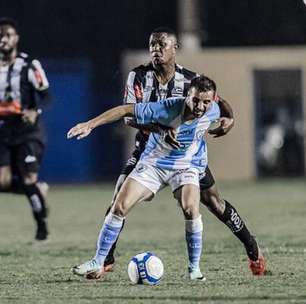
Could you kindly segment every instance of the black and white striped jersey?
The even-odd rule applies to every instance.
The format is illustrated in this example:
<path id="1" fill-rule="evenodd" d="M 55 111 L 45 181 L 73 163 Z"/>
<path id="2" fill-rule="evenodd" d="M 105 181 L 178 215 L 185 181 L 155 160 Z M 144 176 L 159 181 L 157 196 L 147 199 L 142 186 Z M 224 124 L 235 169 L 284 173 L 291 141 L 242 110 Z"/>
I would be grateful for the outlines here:
<path id="1" fill-rule="evenodd" d="M 162 100 L 171 97 L 178 97 L 187 96 L 187 93 L 190 86 L 191 79 L 199 75 L 198 74 L 183 67 L 177 64 L 175 66 L 175 73 L 172 79 L 167 84 L 163 85 L 159 83 L 155 75 L 152 63 L 145 65 L 141 65 L 135 68 L 129 73 L 126 84 L 124 98 L 124 104 L 131 104 L 141 102 L 152 102 Z M 136 136 L 135 144 L 137 149 L 143 150 L 149 134 L 139 131 Z"/>
<path id="2" fill-rule="evenodd" d="M 38 105 L 37 106 L 36 94 L 40 95 L 44 95 L 49 87 L 49 84 L 44 71 L 39 61 L 35 59 L 30 59 L 28 55 L 24 53 L 19 53 L 16 58 L 13 64 L 0 67 L 0 119 L 6 118 L 9 116 L 18 115 L 24 109 L 36 109 Z"/>
<path id="3" fill-rule="evenodd" d="M 0 140 L 5 141 L 10 143 L 15 142 L 21 142 L 28 139 L 40 140 L 44 137 L 39 118 L 34 125 L 30 125 L 22 120 L 22 111 L 25 109 L 37 109 L 42 107 L 49 99 L 48 91 L 49 85 L 46 75 L 39 61 L 35 59 L 31 59 L 26 53 L 19 53 L 13 63 L 10 65 L 0 67 Z"/>

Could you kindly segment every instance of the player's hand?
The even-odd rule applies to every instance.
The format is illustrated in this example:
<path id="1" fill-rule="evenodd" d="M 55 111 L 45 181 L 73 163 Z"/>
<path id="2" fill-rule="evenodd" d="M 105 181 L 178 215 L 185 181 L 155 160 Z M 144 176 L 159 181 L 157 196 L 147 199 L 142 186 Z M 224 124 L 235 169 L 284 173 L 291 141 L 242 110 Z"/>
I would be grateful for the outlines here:
<path id="1" fill-rule="evenodd" d="M 233 128 L 234 124 L 234 119 L 232 118 L 222 117 L 219 119 L 219 123 L 220 125 L 218 127 L 208 131 L 209 135 L 213 135 L 214 138 L 223 136 L 225 135 Z"/>
<path id="2" fill-rule="evenodd" d="M 79 140 L 86 137 L 90 134 L 93 129 L 93 128 L 89 122 L 84 122 L 86 123 L 80 123 L 75 126 L 68 131 L 67 136 L 68 139 L 73 137 L 77 136 L 78 141 Z"/>
<path id="3" fill-rule="evenodd" d="M 177 135 L 175 130 L 174 129 L 170 129 L 165 131 L 164 132 L 164 138 L 165 142 L 169 144 L 169 145 L 175 149 L 179 149 L 180 147 L 180 143 L 177 141 L 176 136 Z"/>
<path id="4" fill-rule="evenodd" d="M 34 125 L 36 123 L 38 115 L 39 115 L 37 111 L 33 109 L 26 109 L 22 111 L 22 120 L 26 123 L 31 124 L 29 125 Z"/>

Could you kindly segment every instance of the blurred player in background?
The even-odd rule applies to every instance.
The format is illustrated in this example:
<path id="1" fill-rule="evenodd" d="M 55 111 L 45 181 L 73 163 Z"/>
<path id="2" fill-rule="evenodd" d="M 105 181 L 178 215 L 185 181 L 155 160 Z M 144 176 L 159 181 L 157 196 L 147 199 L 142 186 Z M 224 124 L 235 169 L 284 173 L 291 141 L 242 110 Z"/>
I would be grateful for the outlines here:
<path id="1" fill-rule="evenodd" d="M 149 41 L 149 49 L 151 60 L 150 64 L 141 65 L 135 68 L 129 73 L 126 85 L 124 103 L 129 104 L 133 104 L 151 101 L 160 100 L 171 97 L 179 97 L 186 96 L 189 88 L 191 79 L 195 77 L 197 73 L 189 70 L 175 63 L 176 50 L 178 47 L 177 37 L 172 29 L 164 28 L 158 28 L 151 33 Z M 246 250 L 251 271 L 255 274 L 262 274 L 264 267 L 264 260 L 254 236 L 251 235 L 245 223 L 234 207 L 226 200 L 221 198 L 218 192 L 213 175 L 207 166 L 205 173 L 200 176 L 201 201 L 218 219 L 230 228 L 233 233 L 242 243 Z M 117 181 L 113 198 L 114 200 L 122 184 L 127 176 L 135 167 L 141 154 L 144 150 L 148 137 L 149 131 L 155 131 L 155 126 L 139 126 L 131 121 L 127 120 L 127 124 L 139 129 L 135 142 L 135 149 L 123 170 Z M 218 97 L 218 102 L 221 112 L 220 124 L 218 128 L 210 131 L 209 133 L 217 137 L 227 134 L 233 126 L 234 122 L 231 106 L 223 99 Z M 112 271 L 114 262 L 114 251 L 116 247 L 116 242 L 109 253 L 105 261 L 106 271 Z M 174 132 L 169 131 L 167 135 L 168 142 L 174 146 L 177 145 Z M 111 207 L 108 208 L 107 215 Z"/>
<path id="2" fill-rule="evenodd" d="M 216 86 L 214 82 L 202 75 L 192 79 L 187 97 L 173 98 L 166 99 L 159 102 L 129 104 L 114 108 L 85 123 L 78 124 L 68 132 L 68 138 L 77 136 L 78 140 L 89 135 L 93 129 L 101 125 L 106 124 L 131 115 L 137 124 L 142 125 L 153 123 L 176 130 L 178 147 L 171 147 L 164 138 L 165 131 L 150 134 L 147 144 L 136 166 L 126 179 L 121 188 L 109 213 L 105 219 L 98 238 L 96 254 L 93 259 L 73 268 L 73 273 L 92 279 L 99 279 L 104 277 L 105 273 L 104 261 L 109 251 L 119 234 L 125 217 L 131 208 L 137 203 L 147 200 L 151 200 L 156 193 L 167 185 L 170 185 L 172 192 L 182 208 L 185 219 L 186 240 L 189 260 L 188 267 L 189 276 L 191 280 L 205 280 L 200 269 L 200 259 L 202 248 L 202 233 L 203 227 L 199 207 L 200 196 L 199 185 L 199 175 L 204 172 L 207 165 L 207 147 L 204 136 L 211 123 L 220 117 L 220 109 L 215 101 L 216 93 Z"/>
<path id="3" fill-rule="evenodd" d="M 44 71 L 39 61 L 31 58 L 26 54 L 18 51 L 19 34 L 17 25 L 14 20 L 7 18 L 1 18 L 0 21 L 0 191 L 5 192 L 19 193 L 21 192 L 26 195 L 29 201 L 37 227 L 35 237 L 39 241 L 46 240 L 48 236 L 48 232 L 46 219 L 47 215 L 46 204 L 46 186 L 38 183 L 38 174 L 43 153 L 45 146 L 45 139 L 40 120 L 41 106 L 45 104 L 49 101 L 49 94 L 48 92 L 49 84 Z"/>

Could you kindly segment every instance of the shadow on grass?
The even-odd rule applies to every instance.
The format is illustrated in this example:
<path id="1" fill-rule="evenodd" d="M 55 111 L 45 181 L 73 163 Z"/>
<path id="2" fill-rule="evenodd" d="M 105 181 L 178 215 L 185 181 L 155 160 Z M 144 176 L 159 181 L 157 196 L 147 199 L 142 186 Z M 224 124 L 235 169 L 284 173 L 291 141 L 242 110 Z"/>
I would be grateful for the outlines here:
<path id="1" fill-rule="evenodd" d="M 146 300 L 163 301 L 167 301 L 171 300 L 176 301 L 184 301 L 188 302 L 195 301 L 222 301 L 226 302 L 253 301 L 269 300 L 276 301 L 297 301 L 306 300 L 306 295 L 296 296 L 277 296 L 260 295 L 256 296 L 237 296 L 233 297 L 229 296 L 201 296 L 203 297 L 196 296 L 192 297 L 188 296 L 139 296 L 141 297 L 133 296 L 113 296 L 95 297 L 91 297 L 81 296 L 80 299 L 87 300 L 94 300 L 92 299 L 99 300 L 122 300 L 123 302 L 127 300 Z"/>

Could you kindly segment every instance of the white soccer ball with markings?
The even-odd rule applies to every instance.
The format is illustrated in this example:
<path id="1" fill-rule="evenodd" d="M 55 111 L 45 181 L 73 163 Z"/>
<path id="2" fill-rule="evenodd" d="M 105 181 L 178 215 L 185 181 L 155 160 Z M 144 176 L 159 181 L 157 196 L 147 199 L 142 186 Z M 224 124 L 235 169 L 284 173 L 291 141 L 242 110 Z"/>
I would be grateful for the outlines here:
<path id="1" fill-rule="evenodd" d="M 164 271 L 164 267 L 162 262 L 157 256 L 150 252 L 145 252 L 135 255 L 130 261 L 128 265 L 128 274 L 130 281 L 134 284 L 138 284 L 155 285 L 159 283 L 163 275 Z"/>

